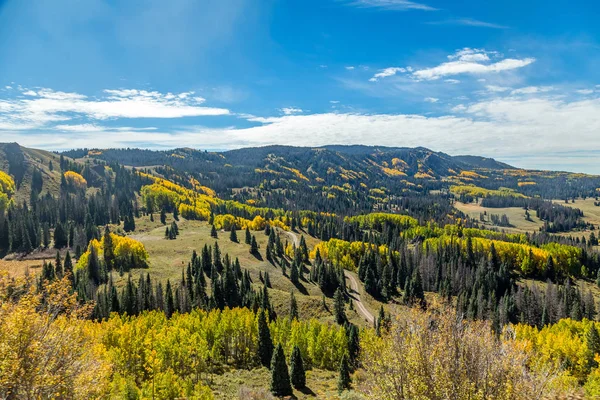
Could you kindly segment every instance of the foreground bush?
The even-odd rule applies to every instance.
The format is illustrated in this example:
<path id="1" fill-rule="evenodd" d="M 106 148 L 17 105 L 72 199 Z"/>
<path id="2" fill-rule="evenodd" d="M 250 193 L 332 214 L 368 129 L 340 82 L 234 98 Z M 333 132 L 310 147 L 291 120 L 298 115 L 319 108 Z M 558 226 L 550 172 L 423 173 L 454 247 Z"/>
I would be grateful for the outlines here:
<path id="1" fill-rule="evenodd" d="M 362 341 L 362 364 L 365 370 L 361 377 L 361 390 L 368 398 L 385 400 L 416 399 L 528 399 L 541 398 L 548 390 L 551 377 L 532 372 L 527 365 L 531 355 L 522 343 L 509 338 L 502 340 L 495 336 L 488 322 L 463 320 L 448 308 L 436 311 L 422 312 L 417 310 L 403 311 L 390 328 L 379 337 L 371 330 L 364 330 Z"/>

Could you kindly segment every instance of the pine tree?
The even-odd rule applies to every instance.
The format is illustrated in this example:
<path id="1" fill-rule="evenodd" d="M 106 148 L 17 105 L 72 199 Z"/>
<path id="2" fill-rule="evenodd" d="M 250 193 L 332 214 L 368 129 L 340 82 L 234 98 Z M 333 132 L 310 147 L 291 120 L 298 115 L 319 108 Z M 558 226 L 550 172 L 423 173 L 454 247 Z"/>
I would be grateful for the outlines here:
<path id="1" fill-rule="evenodd" d="M 289 396 L 293 394 L 289 373 L 282 345 L 280 343 L 277 347 L 271 361 L 271 374 L 272 372 L 270 390 L 273 395 L 278 397 L 285 396 Z"/>
<path id="2" fill-rule="evenodd" d="M 290 320 L 299 319 L 297 302 L 294 295 L 294 293 L 292 290 L 290 297 Z"/>
<path id="3" fill-rule="evenodd" d="M 344 353 L 340 364 L 338 380 L 337 384 L 339 394 L 345 390 L 350 389 L 351 385 L 350 369 L 348 363 L 347 355 Z"/>
<path id="4" fill-rule="evenodd" d="M 101 283 L 101 270 L 100 259 L 99 261 L 97 250 L 95 246 L 90 246 L 90 254 L 88 258 L 87 269 L 88 279 L 97 285 Z"/>
<path id="5" fill-rule="evenodd" d="M 595 360 L 596 354 L 600 354 L 600 336 L 593 322 L 590 327 L 586 333 L 586 342 L 589 354 L 588 359 L 588 364 L 590 368 L 594 368 L 598 366 L 598 364 Z"/>
<path id="6" fill-rule="evenodd" d="M 69 251 L 67 251 L 64 261 L 63 266 L 63 271 L 64 275 L 70 274 L 70 278 L 72 282 L 73 280 L 73 265 L 71 256 Z"/>
<path id="7" fill-rule="evenodd" d="M 259 254 L 258 249 L 258 245 L 256 239 L 254 235 L 252 235 L 250 251 L 250 254 L 257 256 Z"/>
<path id="8" fill-rule="evenodd" d="M 115 267 L 115 258 L 113 241 L 110 232 L 108 225 L 105 228 L 103 239 L 104 239 L 104 261 L 106 265 L 107 270 L 110 271 Z"/>
<path id="9" fill-rule="evenodd" d="M 216 229 L 214 225 L 212 225 L 211 228 L 211 237 L 214 238 L 218 238 L 218 234 Z"/>
<path id="10" fill-rule="evenodd" d="M 271 337 L 270 330 L 267 323 L 265 313 L 267 312 L 264 308 L 260 308 L 258 315 L 258 349 L 257 351 L 260 363 L 265 367 L 269 367 L 271 360 L 273 356 L 273 343 Z"/>
<path id="11" fill-rule="evenodd" d="M 174 302 L 173 293 L 170 282 L 170 280 L 167 280 L 166 288 L 166 292 L 165 305 L 164 311 L 168 319 L 169 318 L 170 318 L 174 312 L 175 308 Z"/>
<path id="12" fill-rule="evenodd" d="M 174 206 L 173 213 L 173 217 L 175 221 L 179 221 L 179 211 L 177 206 Z"/>
<path id="13" fill-rule="evenodd" d="M 235 227 L 232 227 L 231 231 L 230 232 L 230 240 L 235 243 L 239 242 L 238 241 L 237 235 Z"/>
<path id="14" fill-rule="evenodd" d="M 161 210 L 160 216 L 160 220 L 161 224 L 166 225 L 166 211 L 163 207 Z"/>
<path id="15" fill-rule="evenodd" d="M 55 271 L 56 275 L 61 279 L 64 274 L 63 265 L 59 251 L 57 251 L 55 259 Z"/>
<path id="16" fill-rule="evenodd" d="M 348 342 L 348 346 L 349 364 L 352 370 L 357 369 L 358 358 L 360 350 L 360 346 L 359 331 L 357 326 L 351 324 L 349 328 Z"/>
<path id="17" fill-rule="evenodd" d="M 299 389 L 305 388 L 306 384 L 306 379 L 304 365 L 303 361 L 299 347 L 296 344 L 293 349 L 290 361 L 290 372 L 291 382 L 294 388 Z"/>
<path id="18" fill-rule="evenodd" d="M 245 243 L 249 245 L 251 244 L 251 240 L 252 236 L 248 227 L 246 227 L 245 236 Z"/>
<path id="19" fill-rule="evenodd" d="M 337 323 L 341 325 L 345 323 L 347 319 L 345 312 L 345 307 L 343 294 L 339 288 L 335 290 L 334 299 L 334 316 Z"/>

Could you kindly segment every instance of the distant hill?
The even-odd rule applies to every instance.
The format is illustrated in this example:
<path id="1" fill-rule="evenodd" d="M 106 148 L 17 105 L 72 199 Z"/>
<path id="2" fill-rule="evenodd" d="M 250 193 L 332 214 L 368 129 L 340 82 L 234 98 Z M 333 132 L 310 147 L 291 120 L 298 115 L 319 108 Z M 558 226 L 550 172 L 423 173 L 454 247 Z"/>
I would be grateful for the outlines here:
<path id="1" fill-rule="evenodd" d="M 17 191 L 15 200 L 20 203 L 24 201 L 28 201 L 31 190 L 31 183 L 34 170 L 37 170 L 41 172 L 43 180 L 42 192 L 50 192 L 54 194 L 58 193 L 61 178 L 60 165 L 60 156 L 54 153 L 42 150 L 26 148 L 21 146 L 16 143 L 0 143 L 0 169 L 8 172 L 14 179 L 17 186 Z"/>

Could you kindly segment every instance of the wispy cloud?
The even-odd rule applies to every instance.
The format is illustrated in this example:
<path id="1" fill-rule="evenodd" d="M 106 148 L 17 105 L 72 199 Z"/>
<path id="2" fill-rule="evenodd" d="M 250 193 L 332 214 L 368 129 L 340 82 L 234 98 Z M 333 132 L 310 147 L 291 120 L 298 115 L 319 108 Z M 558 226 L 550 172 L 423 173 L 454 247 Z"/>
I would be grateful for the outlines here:
<path id="1" fill-rule="evenodd" d="M 440 64 L 434 67 L 417 69 L 409 67 L 404 68 L 400 67 L 391 67 L 381 70 L 369 80 L 375 82 L 381 79 L 395 75 L 398 73 L 408 73 L 411 78 L 418 81 L 424 80 L 429 81 L 451 76 L 466 74 L 480 75 L 512 70 L 524 67 L 536 61 L 535 58 L 526 58 L 522 59 L 508 58 L 503 59 L 499 53 L 482 49 L 478 49 L 464 48 L 448 56 L 449 61 Z"/>
<path id="2" fill-rule="evenodd" d="M 427 24 L 434 25 L 459 25 L 464 26 L 479 27 L 497 29 L 509 29 L 509 27 L 504 25 L 482 21 L 476 19 L 468 18 L 458 18 L 454 19 L 451 19 L 436 21 L 427 22 Z"/>
<path id="3" fill-rule="evenodd" d="M 440 100 L 437 98 L 431 97 L 427 97 L 423 100 L 426 102 L 432 103 L 436 103 Z"/>
<path id="4" fill-rule="evenodd" d="M 279 109 L 284 115 L 291 115 L 301 113 L 305 111 L 301 109 L 294 107 L 286 107 Z"/>
<path id="5" fill-rule="evenodd" d="M 372 83 L 382 78 L 393 76 L 400 72 L 401 73 L 403 73 L 407 71 L 407 69 L 402 67 L 390 67 L 381 70 L 373 76 L 373 77 L 369 79 Z"/>
<path id="6" fill-rule="evenodd" d="M 230 111 L 226 109 L 202 106 L 206 100 L 193 92 L 169 93 L 132 89 L 107 89 L 98 97 L 90 97 L 78 93 L 57 91 L 46 88 L 36 88 L 32 89 L 20 88 L 18 95 L 0 100 L 0 129 L 7 130 L 42 128 L 52 123 L 74 120 L 78 118 L 85 118 L 92 120 L 154 118 L 172 119 L 186 117 L 229 115 Z"/>
<path id="7" fill-rule="evenodd" d="M 511 91 L 512 96 L 513 95 L 529 95 L 533 94 L 549 92 L 555 89 L 554 87 L 550 86 L 529 86 L 527 87 L 519 88 Z"/>
<path id="8" fill-rule="evenodd" d="M 437 9 L 428 5 L 411 1 L 405 0 L 342 0 L 348 5 L 361 8 L 377 8 L 386 10 L 399 11 L 415 10 L 430 11 L 436 11 Z"/>

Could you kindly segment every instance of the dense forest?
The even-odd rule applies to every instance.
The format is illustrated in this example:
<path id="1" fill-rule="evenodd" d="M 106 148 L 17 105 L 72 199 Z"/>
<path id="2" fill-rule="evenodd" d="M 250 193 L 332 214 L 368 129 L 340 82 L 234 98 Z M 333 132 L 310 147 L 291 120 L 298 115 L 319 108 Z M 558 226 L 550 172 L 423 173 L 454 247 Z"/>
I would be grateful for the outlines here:
<path id="1" fill-rule="evenodd" d="M 315 374 L 333 374 L 336 388 L 326 396 L 349 398 L 454 398 L 527 399 L 536 394 L 582 393 L 600 395 L 600 339 L 597 322 L 600 257 L 595 224 L 568 201 L 597 196 L 600 177 L 562 172 L 528 171 L 480 157 L 448 155 L 421 149 L 351 146 L 330 146 L 316 149 L 277 146 L 216 153 L 185 149 L 168 151 L 80 149 L 58 154 L 0 144 L 0 255 L 8 265 L 40 262 L 41 268 L 16 275 L 0 271 L 0 359 L 12 361 L 0 364 L 0 398 L 221 398 L 213 380 L 234 371 L 261 371 L 268 376 L 268 388 L 240 388 L 239 399 L 308 394 Z M 491 211 L 492 228 L 455 207 L 457 202 L 492 209 L 518 209 L 541 222 L 534 231 L 518 230 L 504 213 Z M 186 260 L 169 270 L 154 258 L 157 240 L 168 249 L 182 247 L 182 234 L 194 239 L 193 247 L 185 246 Z M 433 356 L 444 357 L 445 367 L 428 364 Z M 458 344 L 454 350 L 443 347 L 449 339 Z M 396 376 L 404 377 L 399 387 L 393 382 Z M 461 372 L 447 369 L 452 362 Z"/>

